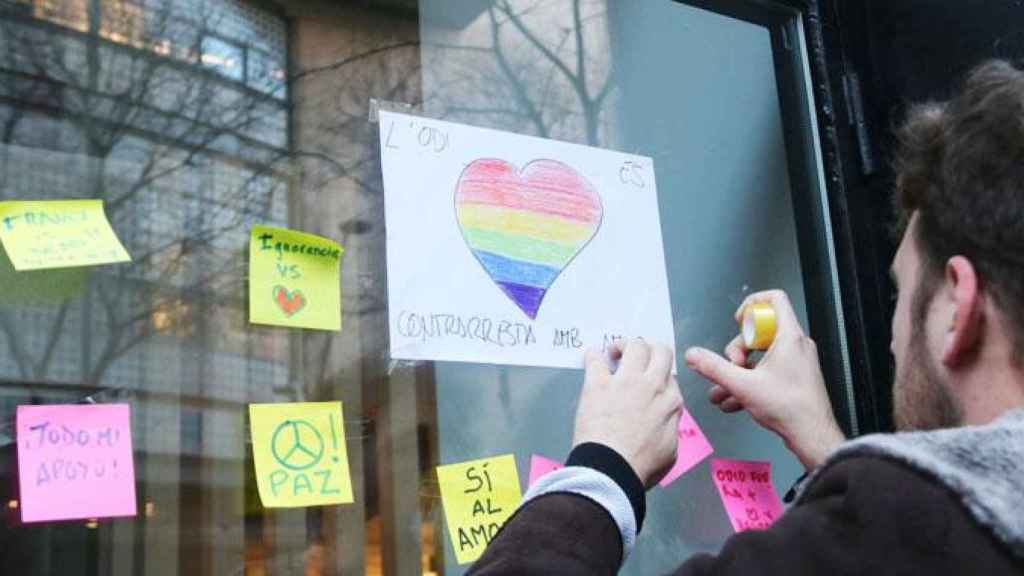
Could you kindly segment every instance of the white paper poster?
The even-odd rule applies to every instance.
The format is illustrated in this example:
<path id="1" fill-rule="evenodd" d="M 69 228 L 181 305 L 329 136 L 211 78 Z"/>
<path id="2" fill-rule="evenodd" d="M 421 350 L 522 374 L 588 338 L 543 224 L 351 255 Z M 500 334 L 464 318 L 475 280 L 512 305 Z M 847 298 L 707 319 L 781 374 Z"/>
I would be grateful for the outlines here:
<path id="1" fill-rule="evenodd" d="M 391 358 L 411 360 L 437 360 L 554 367 L 581 368 L 586 347 L 603 348 L 612 338 L 637 337 L 674 346 L 674 334 L 662 241 L 653 164 L 651 158 L 384 111 L 379 112 L 385 205 Z"/>

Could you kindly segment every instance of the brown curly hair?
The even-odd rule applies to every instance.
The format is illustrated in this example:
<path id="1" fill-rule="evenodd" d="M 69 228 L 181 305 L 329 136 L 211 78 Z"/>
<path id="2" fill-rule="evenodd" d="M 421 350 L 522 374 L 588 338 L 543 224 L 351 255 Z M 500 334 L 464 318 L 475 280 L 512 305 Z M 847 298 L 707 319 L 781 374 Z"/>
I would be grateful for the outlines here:
<path id="1" fill-rule="evenodd" d="M 983 291 L 990 295 L 1006 319 L 1013 341 L 1017 364 L 1024 360 L 1024 71 L 1001 59 L 983 63 L 969 73 L 959 94 L 949 101 L 915 105 L 897 134 L 899 143 L 896 159 L 896 206 L 902 231 L 913 214 L 918 215 L 915 239 L 923 256 L 922 291 L 933 292 L 943 277 L 947 259 L 957 255 L 966 256 L 977 269 Z"/>

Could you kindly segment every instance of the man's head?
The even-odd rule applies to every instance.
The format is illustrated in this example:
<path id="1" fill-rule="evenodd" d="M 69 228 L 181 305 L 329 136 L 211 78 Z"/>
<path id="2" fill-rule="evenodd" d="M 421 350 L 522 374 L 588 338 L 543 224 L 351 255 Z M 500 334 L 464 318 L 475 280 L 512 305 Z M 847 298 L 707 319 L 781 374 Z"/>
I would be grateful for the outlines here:
<path id="1" fill-rule="evenodd" d="M 904 234 L 893 265 L 893 275 L 899 292 L 893 323 L 892 349 L 897 367 L 894 398 L 896 424 L 900 429 L 928 429 L 988 421 L 1024 400 L 1024 226 L 1024 73 L 1005 61 L 985 63 L 970 74 L 961 92 L 949 102 L 925 104 L 912 109 L 900 132 L 900 147 L 897 159 L 897 204 Z"/>

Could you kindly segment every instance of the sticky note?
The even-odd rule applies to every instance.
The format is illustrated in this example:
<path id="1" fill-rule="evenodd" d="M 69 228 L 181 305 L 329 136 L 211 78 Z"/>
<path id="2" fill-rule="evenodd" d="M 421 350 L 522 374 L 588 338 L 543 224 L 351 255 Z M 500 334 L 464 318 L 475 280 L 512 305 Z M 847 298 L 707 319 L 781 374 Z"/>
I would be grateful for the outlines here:
<path id="1" fill-rule="evenodd" d="M 771 482 L 771 462 L 762 462 L 720 459 L 712 459 L 711 464 L 711 472 L 713 481 L 718 489 L 724 506 L 735 531 L 739 532 L 751 529 L 767 529 L 784 513 L 784 507 Z"/>
<path id="2" fill-rule="evenodd" d="M 678 423 L 678 435 L 677 456 L 674 466 L 659 483 L 661 487 L 666 487 L 703 460 L 713 452 L 713 448 L 690 413 L 684 408 Z"/>
<path id="3" fill-rule="evenodd" d="M 30 522 L 132 516 L 136 515 L 135 479 L 130 422 L 130 406 L 126 404 L 102 405 L 23 405 L 16 408 L 17 451 L 19 471 L 20 503 L 22 522 Z"/>
<path id="4" fill-rule="evenodd" d="M 521 501 L 521 494 L 515 460 L 513 454 L 437 467 L 437 472 L 441 495 L 449 533 L 458 563 L 463 564 L 474 561 L 480 557 L 487 545 L 515 510 Z"/>
<path id="5" fill-rule="evenodd" d="M 549 473 L 560 469 L 564 467 L 561 463 L 538 455 L 532 455 L 531 457 L 528 483 L 528 487 L 532 486 L 539 478 Z"/>
<path id="6" fill-rule="evenodd" d="M 249 269 L 249 315 L 252 323 L 299 328 L 307 328 L 338 331 L 341 327 L 340 264 L 344 249 L 331 239 L 292 230 L 255 225 L 251 230 Z"/>
<path id="7" fill-rule="evenodd" d="M 342 402 L 330 402 L 259 404 L 249 404 L 250 423 L 256 479 L 260 499 L 265 507 L 298 507 L 350 503 L 354 501 L 344 432 Z"/>
<path id="8" fill-rule="evenodd" d="M 0 202 L 0 239 L 15 269 L 21 271 L 96 265 L 130 261 L 130 257 L 120 242 L 107 220 L 101 200 L 59 200 L 55 201 L 12 201 Z"/>

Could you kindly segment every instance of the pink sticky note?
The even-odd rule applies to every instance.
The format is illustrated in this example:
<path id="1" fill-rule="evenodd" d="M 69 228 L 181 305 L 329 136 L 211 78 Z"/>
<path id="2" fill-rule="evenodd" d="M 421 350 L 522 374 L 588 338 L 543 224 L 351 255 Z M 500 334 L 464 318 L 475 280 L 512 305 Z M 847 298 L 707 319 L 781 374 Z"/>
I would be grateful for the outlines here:
<path id="1" fill-rule="evenodd" d="M 677 456 L 674 466 L 658 484 L 663 487 L 667 486 L 673 482 L 708 456 L 713 453 L 713 448 L 690 413 L 684 408 L 678 424 L 678 439 Z"/>
<path id="2" fill-rule="evenodd" d="M 135 480 L 130 422 L 130 407 L 127 403 L 106 405 L 48 405 L 18 406 L 16 414 L 17 444 L 22 522 L 29 522 L 126 516 L 136 516 Z"/>
<path id="3" fill-rule="evenodd" d="M 760 462 L 720 459 L 712 459 L 711 464 L 712 478 L 717 487 L 729 518 L 736 532 L 752 529 L 766 529 L 784 513 L 784 507 L 771 482 L 771 462 Z"/>
<path id="4" fill-rule="evenodd" d="M 564 468 L 561 463 L 536 455 L 531 456 L 528 486 L 532 486 L 539 478 L 549 473 Z"/>

